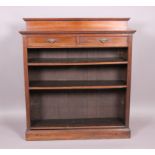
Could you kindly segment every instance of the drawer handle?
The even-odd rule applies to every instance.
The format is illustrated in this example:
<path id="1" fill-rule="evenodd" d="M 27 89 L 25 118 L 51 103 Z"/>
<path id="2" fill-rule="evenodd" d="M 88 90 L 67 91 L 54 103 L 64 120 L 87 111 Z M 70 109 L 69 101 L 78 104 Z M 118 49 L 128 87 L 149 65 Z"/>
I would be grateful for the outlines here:
<path id="1" fill-rule="evenodd" d="M 55 43 L 56 41 L 57 40 L 52 38 L 47 40 L 49 43 Z"/>
<path id="2" fill-rule="evenodd" d="M 107 42 L 110 40 L 107 38 L 102 38 L 98 40 L 102 43 Z"/>

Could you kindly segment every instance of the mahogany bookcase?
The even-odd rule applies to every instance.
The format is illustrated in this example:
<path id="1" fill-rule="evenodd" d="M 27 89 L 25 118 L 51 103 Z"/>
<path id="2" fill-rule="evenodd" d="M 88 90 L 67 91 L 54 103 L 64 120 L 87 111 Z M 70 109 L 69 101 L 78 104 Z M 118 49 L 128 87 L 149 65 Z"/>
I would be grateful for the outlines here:
<path id="1" fill-rule="evenodd" d="M 26 25 L 26 31 L 20 31 L 23 37 L 24 68 L 25 82 L 26 110 L 27 121 L 26 140 L 38 140 L 71 139 L 108 138 L 130 138 L 129 120 L 130 98 L 131 72 L 132 38 L 132 36 L 135 30 L 130 30 L 127 25 L 129 18 L 24 18 Z"/>

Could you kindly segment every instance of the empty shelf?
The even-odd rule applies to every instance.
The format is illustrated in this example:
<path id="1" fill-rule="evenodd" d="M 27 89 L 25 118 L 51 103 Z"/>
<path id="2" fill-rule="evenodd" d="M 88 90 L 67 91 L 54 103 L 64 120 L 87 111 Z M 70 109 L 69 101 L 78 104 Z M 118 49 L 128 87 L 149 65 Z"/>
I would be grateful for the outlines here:
<path id="1" fill-rule="evenodd" d="M 126 59 L 122 58 L 30 58 L 29 61 L 28 65 L 31 66 L 70 66 L 74 65 L 72 66 L 90 65 L 104 65 L 121 64 L 126 64 L 128 63 Z"/>
<path id="2" fill-rule="evenodd" d="M 126 88 L 127 86 L 124 81 L 113 81 L 109 80 L 105 81 L 92 81 L 86 80 L 88 81 L 30 81 L 30 85 L 29 89 L 32 90 L 51 90 L 68 89 L 109 89 L 122 88 Z"/>
<path id="3" fill-rule="evenodd" d="M 42 120 L 38 120 L 32 121 L 31 129 L 50 129 L 73 128 L 98 128 L 115 127 L 123 127 L 124 125 L 122 120 L 118 118 L 90 118 L 86 119 L 56 119 Z"/>

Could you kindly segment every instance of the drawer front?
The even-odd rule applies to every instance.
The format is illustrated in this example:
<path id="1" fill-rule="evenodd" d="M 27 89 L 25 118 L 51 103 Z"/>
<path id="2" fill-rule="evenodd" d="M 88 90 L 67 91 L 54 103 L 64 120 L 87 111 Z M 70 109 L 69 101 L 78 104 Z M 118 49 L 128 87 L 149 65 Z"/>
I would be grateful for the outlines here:
<path id="1" fill-rule="evenodd" d="M 128 45 L 127 41 L 127 37 L 117 37 L 101 36 L 82 36 L 80 37 L 79 38 L 79 44 L 80 46 L 97 47 L 126 47 Z"/>
<path id="2" fill-rule="evenodd" d="M 71 36 L 57 36 L 50 35 L 46 36 L 40 36 L 28 37 L 28 46 L 31 47 L 36 47 L 40 48 L 38 47 L 47 48 L 58 47 L 62 47 L 75 46 L 76 42 L 76 38 Z"/>

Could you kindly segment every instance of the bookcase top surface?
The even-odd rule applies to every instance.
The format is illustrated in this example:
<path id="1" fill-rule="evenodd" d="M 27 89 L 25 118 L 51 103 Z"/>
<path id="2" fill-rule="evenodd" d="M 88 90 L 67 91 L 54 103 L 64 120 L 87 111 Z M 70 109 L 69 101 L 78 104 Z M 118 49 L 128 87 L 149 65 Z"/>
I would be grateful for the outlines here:
<path id="1" fill-rule="evenodd" d="M 23 18 L 24 21 L 127 21 L 131 18 Z"/>

